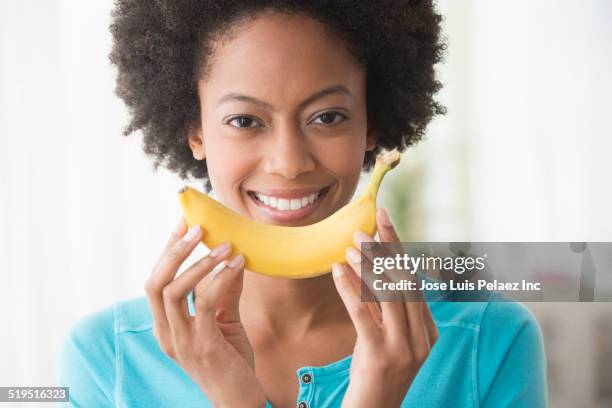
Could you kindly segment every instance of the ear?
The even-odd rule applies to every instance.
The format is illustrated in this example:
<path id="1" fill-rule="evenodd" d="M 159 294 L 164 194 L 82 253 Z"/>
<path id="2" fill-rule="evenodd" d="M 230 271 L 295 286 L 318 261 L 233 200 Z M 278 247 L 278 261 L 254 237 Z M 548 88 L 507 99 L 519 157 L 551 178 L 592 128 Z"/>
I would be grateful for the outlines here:
<path id="1" fill-rule="evenodd" d="M 372 150 L 376 147 L 378 136 L 376 131 L 374 127 L 369 127 L 367 132 L 366 141 L 366 151 L 370 151 Z"/>
<path id="2" fill-rule="evenodd" d="M 193 157 L 197 160 L 203 160 L 205 157 L 204 140 L 203 136 L 202 127 L 200 123 L 191 127 L 190 128 L 188 136 L 188 142 L 193 154 Z"/>

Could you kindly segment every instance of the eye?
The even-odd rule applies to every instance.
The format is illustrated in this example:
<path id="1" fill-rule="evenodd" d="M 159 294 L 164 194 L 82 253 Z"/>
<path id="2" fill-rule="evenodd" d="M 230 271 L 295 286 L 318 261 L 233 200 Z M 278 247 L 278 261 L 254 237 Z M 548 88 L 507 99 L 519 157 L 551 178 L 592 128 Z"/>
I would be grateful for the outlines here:
<path id="1" fill-rule="evenodd" d="M 312 122 L 313 123 L 317 124 L 330 125 L 334 125 L 345 119 L 346 119 L 346 115 L 340 113 L 335 111 L 328 111 L 330 112 L 325 112 L 316 117 Z"/>
<path id="2" fill-rule="evenodd" d="M 248 116 L 236 116 L 225 122 L 228 124 L 239 129 L 244 129 L 256 127 L 258 125 L 257 121 L 253 118 Z"/>

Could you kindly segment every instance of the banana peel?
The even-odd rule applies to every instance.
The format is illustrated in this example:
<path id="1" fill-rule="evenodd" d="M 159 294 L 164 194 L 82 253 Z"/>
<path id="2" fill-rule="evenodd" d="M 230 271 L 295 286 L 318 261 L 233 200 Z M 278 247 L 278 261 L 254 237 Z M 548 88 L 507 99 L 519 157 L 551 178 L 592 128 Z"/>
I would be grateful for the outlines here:
<path id="1" fill-rule="evenodd" d="M 254 272 L 273 277 L 298 279 L 314 277 L 330 272 L 333 262 L 345 262 L 345 249 L 353 244 L 353 233 L 359 229 L 374 237 L 376 231 L 376 200 L 380 184 L 385 174 L 400 162 L 400 152 L 395 149 L 377 156 L 375 165 L 364 193 L 356 200 L 346 205 L 327 218 L 311 225 L 294 227 L 265 224 L 240 215 L 209 196 L 187 185 L 179 192 L 178 197 L 185 220 L 189 227 L 199 224 L 204 232 L 202 243 L 211 248 L 225 242 L 232 242 L 232 256 L 241 253 L 245 258 L 245 268 Z"/>

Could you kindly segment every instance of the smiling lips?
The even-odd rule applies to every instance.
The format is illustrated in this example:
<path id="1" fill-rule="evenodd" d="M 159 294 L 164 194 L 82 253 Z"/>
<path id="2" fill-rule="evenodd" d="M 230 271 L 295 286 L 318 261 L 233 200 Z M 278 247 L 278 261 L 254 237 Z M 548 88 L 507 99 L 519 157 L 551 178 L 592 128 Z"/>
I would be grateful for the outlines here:
<path id="1" fill-rule="evenodd" d="M 260 193 L 255 193 L 256 197 L 262 202 L 266 205 L 281 210 L 296 210 L 306 206 L 306 205 L 311 204 L 316 200 L 319 194 L 320 193 L 316 192 L 305 197 L 293 199 L 286 199 L 278 197 L 270 196 L 265 195 Z"/>
<path id="2" fill-rule="evenodd" d="M 248 194 L 258 206 L 274 219 L 281 221 L 295 220 L 303 218 L 311 214 L 318 206 L 323 196 L 328 192 L 330 187 L 328 186 L 324 188 L 313 192 L 312 189 L 308 190 L 294 190 L 290 191 L 284 190 L 265 190 L 265 192 L 253 191 L 249 191 Z"/>

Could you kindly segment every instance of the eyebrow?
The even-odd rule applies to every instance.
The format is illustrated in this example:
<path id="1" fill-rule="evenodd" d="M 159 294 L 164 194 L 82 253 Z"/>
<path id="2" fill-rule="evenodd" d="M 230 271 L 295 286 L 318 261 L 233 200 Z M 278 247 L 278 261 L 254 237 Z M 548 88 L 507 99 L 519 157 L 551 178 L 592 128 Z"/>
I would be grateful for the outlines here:
<path id="1" fill-rule="evenodd" d="M 306 106 L 330 94 L 342 94 L 351 95 L 351 92 L 343 85 L 332 85 L 316 92 L 308 97 L 299 104 L 298 109 L 302 109 Z M 234 101 L 238 101 L 247 102 L 270 110 L 274 109 L 272 105 L 262 100 L 252 96 L 234 93 L 229 93 L 220 98 L 217 105 L 219 105 L 225 102 Z"/>

